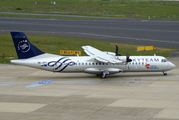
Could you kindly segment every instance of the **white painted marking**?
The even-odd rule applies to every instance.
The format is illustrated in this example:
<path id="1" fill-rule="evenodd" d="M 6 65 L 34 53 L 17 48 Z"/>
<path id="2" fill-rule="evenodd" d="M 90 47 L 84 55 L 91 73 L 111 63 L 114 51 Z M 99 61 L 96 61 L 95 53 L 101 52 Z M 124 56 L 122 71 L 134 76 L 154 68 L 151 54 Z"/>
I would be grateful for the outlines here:
<path id="1" fill-rule="evenodd" d="M 25 88 L 34 87 L 36 87 L 41 85 L 43 84 L 33 84 L 31 85 L 25 86 Z"/>
<path id="2" fill-rule="evenodd" d="M 172 43 L 179 43 L 179 42 L 171 41 L 166 41 L 158 40 L 148 39 L 138 38 L 138 40 L 147 41 L 159 42 Z M 135 39 L 136 41 L 136 38 L 128 37 L 115 36 L 105 35 L 99 35 L 98 33 L 98 36 L 107 37 L 113 38 L 117 38 L 130 39 Z M 80 34 L 86 35 L 90 35 L 95 36 L 96 34 L 82 33 Z"/>

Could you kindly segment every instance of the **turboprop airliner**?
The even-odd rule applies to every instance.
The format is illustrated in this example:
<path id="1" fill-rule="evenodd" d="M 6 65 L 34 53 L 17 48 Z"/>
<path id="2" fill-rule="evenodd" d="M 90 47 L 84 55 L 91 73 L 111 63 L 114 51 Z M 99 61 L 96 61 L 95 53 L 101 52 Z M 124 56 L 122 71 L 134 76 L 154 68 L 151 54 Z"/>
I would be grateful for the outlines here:
<path id="1" fill-rule="evenodd" d="M 107 52 L 101 51 L 91 46 L 82 46 L 82 47 L 88 56 L 63 56 L 46 53 L 40 50 L 32 44 L 30 42 L 26 36 L 23 32 L 11 32 L 11 34 L 17 54 L 18 58 L 17 60 L 11 60 L 11 63 L 37 68 L 50 71 L 57 72 L 64 72 L 68 73 L 77 72 L 82 72 L 86 73 L 95 74 L 100 77 L 105 79 L 107 75 L 114 74 L 122 72 L 163 72 L 163 75 L 167 75 L 167 71 L 172 69 L 175 68 L 175 65 L 167 60 L 165 57 L 159 56 L 153 55 L 155 56 L 130 56 L 126 54 L 126 56 L 121 56 L 118 52 L 118 47 L 116 44 L 116 51 L 115 53 L 111 52 Z"/>

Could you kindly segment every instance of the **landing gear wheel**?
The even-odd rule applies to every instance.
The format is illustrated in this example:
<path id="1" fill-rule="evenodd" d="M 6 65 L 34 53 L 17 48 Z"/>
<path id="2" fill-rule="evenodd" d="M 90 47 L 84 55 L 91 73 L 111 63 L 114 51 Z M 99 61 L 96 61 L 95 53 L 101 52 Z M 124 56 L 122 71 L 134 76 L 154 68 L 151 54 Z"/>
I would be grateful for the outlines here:
<path id="1" fill-rule="evenodd" d="M 162 74 L 166 76 L 168 74 L 166 73 Z"/>
<path id="2" fill-rule="evenodd" d="M 163 71 L 163 75 L 165 75 L 166 77 L 167 73 L 166 71 L 165 71 Z"/>
<path id="3" fill-rule="evenodd" d="M 101 75 L 100 77 L 103 79 L 107 77 L 105 76 L 110 74 L 109 73 L 108 71 L 104 71 Z"/>
<path id="4" fill-rule="evenodd" d="M 101 76 L 99 76 L 103 79 L 106 78 L 106 74 L 101 74 Z"/>

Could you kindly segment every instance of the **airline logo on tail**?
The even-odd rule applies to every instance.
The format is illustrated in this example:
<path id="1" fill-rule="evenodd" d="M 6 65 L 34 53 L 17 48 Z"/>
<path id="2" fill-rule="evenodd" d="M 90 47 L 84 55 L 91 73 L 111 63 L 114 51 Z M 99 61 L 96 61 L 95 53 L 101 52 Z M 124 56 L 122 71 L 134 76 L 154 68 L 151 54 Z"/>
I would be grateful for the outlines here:
<path id="1" fill-rule="evenodd" d="M 28 52 L 30 49 L 30 44 L 26 41 L 28 40 L 23 40 L 19 42 L 18 45 L 18 50 L 19 50 L 24 53 Z"/>

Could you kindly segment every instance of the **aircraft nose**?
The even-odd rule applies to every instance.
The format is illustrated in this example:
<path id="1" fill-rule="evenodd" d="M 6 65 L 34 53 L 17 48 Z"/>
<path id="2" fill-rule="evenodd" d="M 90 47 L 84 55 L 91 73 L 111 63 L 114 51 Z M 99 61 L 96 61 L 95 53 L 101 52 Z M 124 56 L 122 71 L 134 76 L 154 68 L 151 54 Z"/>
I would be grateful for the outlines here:
<path id="1" fill-rule="evenodd" d="M 176 67 L 173 63 L 170 63 L 170 65 L 172 69 Z"/>

